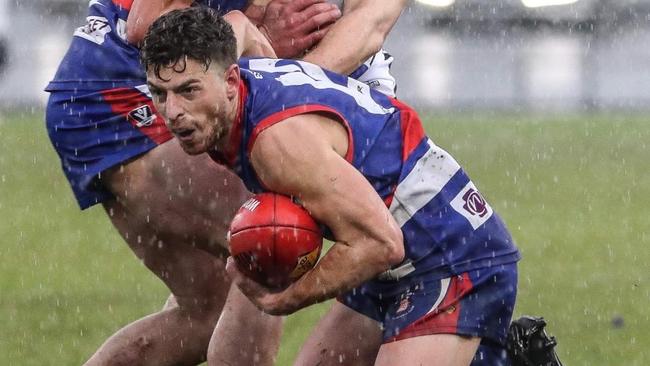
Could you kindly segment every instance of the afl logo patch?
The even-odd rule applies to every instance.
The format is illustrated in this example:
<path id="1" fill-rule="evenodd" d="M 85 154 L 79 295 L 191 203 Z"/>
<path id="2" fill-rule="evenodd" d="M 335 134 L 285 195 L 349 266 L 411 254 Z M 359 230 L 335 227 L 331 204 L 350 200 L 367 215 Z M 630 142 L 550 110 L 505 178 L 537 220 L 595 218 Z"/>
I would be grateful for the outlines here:
<path id="1" fill-rule="evenodd" d="M 137 127 L 144 127 L 149 126 L 153 124 L 156 118 L 156 116 L 148 105 L 143 105 L 139 107 L 130 111 L 127 116 L 128 120 Z"/>

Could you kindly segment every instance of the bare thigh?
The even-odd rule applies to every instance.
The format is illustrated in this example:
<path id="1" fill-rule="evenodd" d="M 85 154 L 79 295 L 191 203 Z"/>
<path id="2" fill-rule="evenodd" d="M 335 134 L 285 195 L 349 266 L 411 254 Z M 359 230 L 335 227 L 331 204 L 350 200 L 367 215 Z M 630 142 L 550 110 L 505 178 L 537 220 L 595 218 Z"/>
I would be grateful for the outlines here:
<path id="1" fill-rule="evenodd" d="M 382 340 L 382 333 L 378 322 L 359 313 L 338 302 L 334 302 L 333 306 L 317 325 L 302 348 L 294 365 L 306 366 L 347 365 L 351 366 L 358 365 L 373 365 Z"/>
<path id="2" fill-rule="evenodd" d="M 175 140 L 171 140 L 126 164 L 112 169 L 106 173 L 103 182 L 116 197 L 103 204 L 115 226 L 135 253 L 151 271 L 161 278 L 170 289 L 181 307 L 197 308 L 222 306 L 230 285 L 224 270 L 224 258 L 226 254 L 226 234 L 229 222 L 239 206 L 249 195 L 237 177 L 205 156 L 191 157 L 185 154 Z"/>
<path id="3" fill-rule="evenodd" d="M 236 211 L 250 195 L 239 178 L 225 167 L 214 162 L 205 154 L 197 156 L 190 156 L 184 153 L 176 140 L 170 140 L 136 159 L 107 171 L 102 181 L 115 196 L 117 201 L 127 210 L 132 219 L 143 221 L 151 229 L 164 239 L 172 239 L 181 241 L 214 254 L 223 254 L 227 248 L 226 235 L 229 224 Z"/>
<path id="4" fill-rule="evenodd" d="M 88 364 L 106 365 L 123 364 L 134 365 L 195 364 L 205 359 L 211 337 L 232 286 L 225 272 L 226 234 L 230 222 L 236 211 L 249 195 L 237 177 L 205 156 L 191 157 L 185 154 L 174 139 L 129 162 L 106 172 L 102 180 L 116 198 L 103 203 L 112 222 L 134 252 L 154 274 L 164 282 L 173 294 L 164 310 L 129 325 L 110 338 L 93 356 Z M 230 326 L 213 338 L 213 347 L 223 364 L 256 365 L 271 365 L 277 349 L 281 320 L 262 315 L 243 295 L 230 300 L 228 314 L 234 319 L 245 319 L 256 324 L 260 332 L 252 334 L 246 322 L 238 322 Z M 250 343 L 259 345 L 259 351 L 254 358 L 240 357 L 238 345 L 231 346 L 224 340 L 250 338 Z"/>
<path id="5" fill-rule="evenodd" d="M 421 366 L 466 366 L 470 364 L 475 354 L 480 342 L 480 338 L 474 337 L 464 337 L 452 334 L 436 334 L 410 338 L 382 345 L 379 351 L 375 365 L 380 366 L 406 365 Z"/>
<path id="6" fill-rule="evenodd" d="M 174 296 L 174 301 L 184 310 L 194 314 L 220 311 L 228 291 L 230 283 L 225 274 L 225 262 L 223 258 L 211 254 L 203 250 L 168 239 L 152 230 L 143 222 L 129 214 L 124 207 L 115 201 L 104 202 L 104 206 L 110 213 L 112 223 L 120 232 L 129 246 L 146 266 L 150 270 L 165 283 Z"/>

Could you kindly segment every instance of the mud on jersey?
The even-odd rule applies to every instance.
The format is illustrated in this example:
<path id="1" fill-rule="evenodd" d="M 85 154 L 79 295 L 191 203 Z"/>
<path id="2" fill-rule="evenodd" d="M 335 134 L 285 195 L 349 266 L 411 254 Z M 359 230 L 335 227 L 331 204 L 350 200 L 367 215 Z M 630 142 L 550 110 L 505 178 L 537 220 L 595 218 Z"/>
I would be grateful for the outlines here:
<path id="1" fill-rule="evenodd" d="M 362 173 L 384 201 L 403 232 L 406 255 L 405 262 L 382 275 L 383 280 L 392 280 L 419 273 L 431 272 L 440 278 L 474 269 L 514 262 L 519 259 L 519 254 L 504 224 L 453 157 L 432 142 L 425 134 L 417 113 L 409 107 L 395 99 L 370 89 L 368 85 L 347 77 L 329 72 L 315 65 L 301 61 L 268 59 L 242 59 L 240 63 L 242 79 L 242 100 L 239 117 L 233 128 L 233 138 L 231 144 L 219 158 L 234 169 L 251 191 L 260 192 L 266 190 L 258 180 L 249 160 L 249 154 L 259 133 L 268 127 L 294 115 L 323 111 L 338 120 L 348 129 L 349 145 L 346 160 Z"/>

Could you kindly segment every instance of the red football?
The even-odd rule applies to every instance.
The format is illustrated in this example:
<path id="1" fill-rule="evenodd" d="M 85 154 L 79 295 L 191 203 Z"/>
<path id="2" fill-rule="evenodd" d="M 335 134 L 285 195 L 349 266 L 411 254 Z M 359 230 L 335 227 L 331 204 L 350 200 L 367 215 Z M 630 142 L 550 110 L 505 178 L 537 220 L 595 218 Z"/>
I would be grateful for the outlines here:
<path id="1" fill-rule="evenodd" d="M 284 288 L 301 276 L 315 265 L 319 257 L 322 246 L 322 236 L 319 226 L 305 209 L 292 201 L 289 197 L 273 193 L 263 193 L 256 195 L 244 203 L 235 216 L 230 225 L 229 238 L 230 254 L 234 257 L 239 269 L 249 277 L 261 284 L 273 288 Z"/>

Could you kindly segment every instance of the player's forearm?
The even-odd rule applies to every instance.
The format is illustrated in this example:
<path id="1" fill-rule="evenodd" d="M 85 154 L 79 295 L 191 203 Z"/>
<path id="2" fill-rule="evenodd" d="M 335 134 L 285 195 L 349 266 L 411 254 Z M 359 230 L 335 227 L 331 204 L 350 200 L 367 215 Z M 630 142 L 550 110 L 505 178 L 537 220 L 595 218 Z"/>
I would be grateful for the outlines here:
<path id="1" fill-rule="evenodd" d="M 336 243 L 318 263 L 316 267 L 308 272 L 290 287 L 291 298 L 287 313 L 293 312 L 304 307 L 330 299 L 350 290 L 375 277 L 392 266 L 401 262 L 404 254 L 402 241 L 396 239 L 373 245 L 353 246 L 343 243 Z"/>
<path id="2" fill-rule="evenodd" d="M 382 1 L 380 6 L 376 1 L 366 0 L 357 0 L 355 1 L 346 1 L 343 17 L 334 24 L 318 46 L 305 56 L 305 60 L 342 74 L 348 74 L 352 72 L 368 58 L 381 48 L 390 30 L 398 18 L 406 3 L 406 0 L 398 0 Z"/>
<path id="3" fill-rule="evenodd" d="M 127 41 L 134 45 L 139 45 L 152 23 L 160 16 L 172 10 L 189 7 L 194 0 L 135 0 L 132 5 L 127 21 L 126 29 Z"/>

